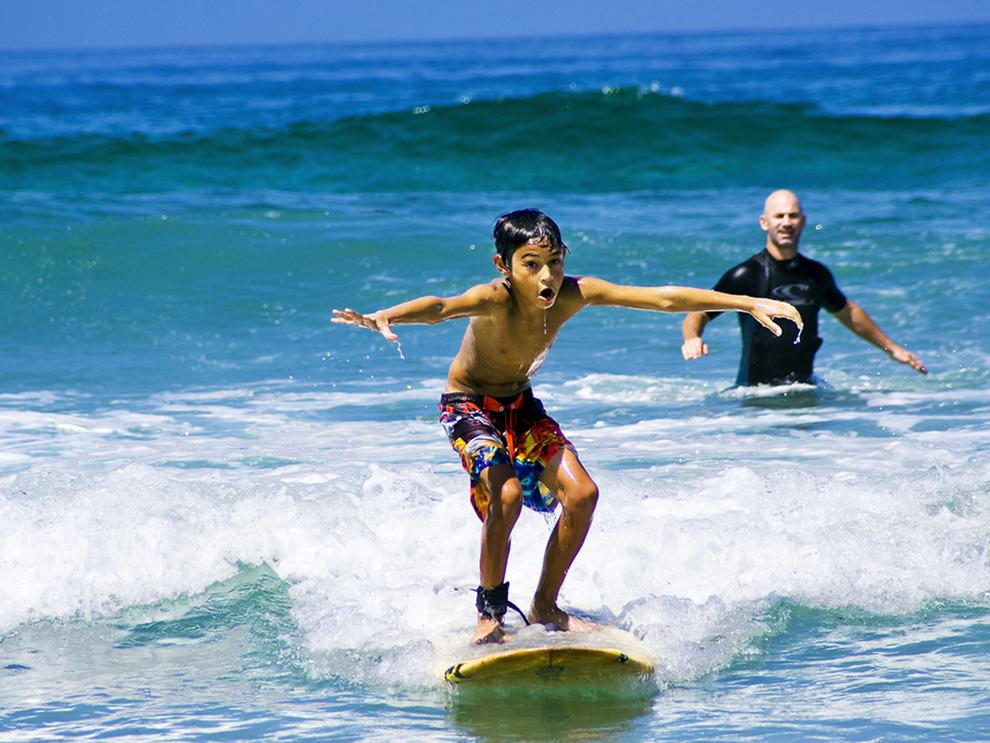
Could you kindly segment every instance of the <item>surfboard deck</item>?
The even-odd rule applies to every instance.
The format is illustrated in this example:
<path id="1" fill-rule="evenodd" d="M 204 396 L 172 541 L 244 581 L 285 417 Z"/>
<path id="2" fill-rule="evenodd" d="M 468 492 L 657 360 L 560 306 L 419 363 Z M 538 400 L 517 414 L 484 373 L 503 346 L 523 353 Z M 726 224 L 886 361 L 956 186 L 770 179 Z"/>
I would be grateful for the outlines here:
<path id="1" fill-rule="evenodd" d="M 625 678 L 652 674 L 655 664 L 644 646 L 633 635 L 613 627 L 605 627 L 589 632 L 572 633 L 550 632 L 531 633 L 527 636 L 510 636 L 510 642 L 486 648 L 480 653 L 455 662 L 444 671 L 444 679 L 452 684 L 499 682 L 570 682 L 594 679 Z"/>

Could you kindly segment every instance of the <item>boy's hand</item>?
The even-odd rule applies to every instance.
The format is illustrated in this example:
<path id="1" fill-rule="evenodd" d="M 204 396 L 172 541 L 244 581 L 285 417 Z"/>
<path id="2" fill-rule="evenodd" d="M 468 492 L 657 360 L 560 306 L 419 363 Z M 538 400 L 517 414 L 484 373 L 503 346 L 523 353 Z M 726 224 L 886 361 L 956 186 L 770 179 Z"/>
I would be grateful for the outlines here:
<path id="1" fill-rule="evenodd" d="M 338 324 L 349 324 L 367 328 L 379 333 L 387 340 L 391 342 L 398 342 L 398 337 L 391 329 L 389 322 L 375 313 L 365 315 L 346 307 L 343 311 L 334 309 L 331 322 Z"/>
<path id="2" fill-rule="evenodd" d="M 799 332 L 803 329 L 803 320 L 795 307 L 788 303 L 770 299 L 757 299 L 750 313 L 758 322 L 778 337 L 782 334 L 782 330 L 771 318 L 780 317 L 793 321 L 798 328 Z"/>

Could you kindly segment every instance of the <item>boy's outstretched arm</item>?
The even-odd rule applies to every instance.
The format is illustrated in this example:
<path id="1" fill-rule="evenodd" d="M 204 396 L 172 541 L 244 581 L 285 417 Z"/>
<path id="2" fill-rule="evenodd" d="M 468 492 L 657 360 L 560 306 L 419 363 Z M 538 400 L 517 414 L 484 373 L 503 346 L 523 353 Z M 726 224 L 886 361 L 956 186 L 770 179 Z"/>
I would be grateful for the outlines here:
<path id="1" fill-rule="evenodd" d="M 392 323 L 405 324 L 435 324 L 446 320 L 485 314 L 497 300 L 500 290 L 492 284 L 477 285 L 458 296 L 446 298 L 431 296 L 420 297 L 391 307 L 366 314 L 361 313 L 349 308 L 342 310 L 333 309 L 331 323 L 348 324 L 367 328 L 379 333 L 388 340 L 394 342 L 399 339 L 391 328 Z"/>
<path id="2" fill-rule="evenodd" d="M 709 290 L 677 286 L 651 287 L 638 287 L 619 285 L 591 277 L 582 277 L 577 280 L 586 304 L 610 306 L 619 306 L 668 312 L 716 311 L 732 310 L 749 313 L 762 325 L 779 337 L 782 331 L 772 318 L 783 318 L 793 321 L 799 328 L 803 328 L 803 322 L 797 310 L 788 303 L 770 299 L 731 294 Z"/>

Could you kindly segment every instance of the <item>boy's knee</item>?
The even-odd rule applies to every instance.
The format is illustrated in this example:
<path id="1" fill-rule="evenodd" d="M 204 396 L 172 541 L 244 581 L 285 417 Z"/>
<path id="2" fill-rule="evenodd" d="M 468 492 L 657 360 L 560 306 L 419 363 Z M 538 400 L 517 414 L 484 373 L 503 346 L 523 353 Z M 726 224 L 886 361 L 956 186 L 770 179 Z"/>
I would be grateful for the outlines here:
<path id="1" fill-rule="evenodd" d="M 523 504 L 523 494 L 521 485 L 518 479 L 514 478 L 509 478 L 502 483 L 500 487 L 493 489 L 492 498 L 492 507 L 511 514 L 517 514 L 521 511 Z"/>
<path id="2" fill-rule="evenodd" d="M 595 511 L 599 496 L 599 491 L 598 487 L 594 481 L 588 479 L 574 484 L 569 488 L 568 497 L 569 510 L 576 515 L 590 515 Z"/>

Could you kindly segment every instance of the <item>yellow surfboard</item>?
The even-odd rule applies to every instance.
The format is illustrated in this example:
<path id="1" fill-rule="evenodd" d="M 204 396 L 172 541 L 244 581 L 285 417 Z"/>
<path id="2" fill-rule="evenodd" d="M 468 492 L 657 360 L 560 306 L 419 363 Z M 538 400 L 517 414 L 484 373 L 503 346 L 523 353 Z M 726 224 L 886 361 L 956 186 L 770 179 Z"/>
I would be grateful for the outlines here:
<path id="1" fill-rule="evenodd" d="M 546 681 L 568 682 L 615 677 L 646 676 L 653 673 L 654 663 L 645 647 L 630 634 L 616 628 L 603 628 L 587 633 L 540 633 L 543 637 L 531 634 L 520 641 L 495 646 L 494 650 L 456 662 L 444 671 L 444 679 L 453 684 L 495 682 L 523 682 Z"/>

